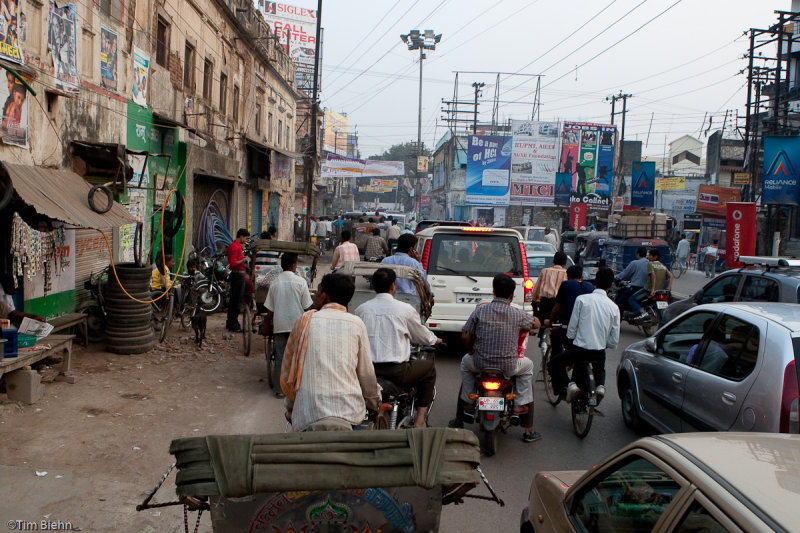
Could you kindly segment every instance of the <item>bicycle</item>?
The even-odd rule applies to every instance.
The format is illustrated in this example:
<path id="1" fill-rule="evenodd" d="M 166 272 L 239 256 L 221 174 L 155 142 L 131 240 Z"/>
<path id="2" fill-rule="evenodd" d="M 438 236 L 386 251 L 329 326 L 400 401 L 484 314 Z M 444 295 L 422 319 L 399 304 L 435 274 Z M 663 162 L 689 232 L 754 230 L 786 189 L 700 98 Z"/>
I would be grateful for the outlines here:
<path id="1" fill-rule="evenodd" d="M 245 356 L 250 356 L 252 345 L 251 341 L 254 324 L 253 323 L 251 309 L 252 303 L 252 299 L 249 300 L 242 303 L 242 320 L 241 324 L 242 340 L 242 351 Z"/>
<path id="2" fill-rule="evenodd" d="M 153 317 L 154 329 L 159 332 L 159 342 L 164 342 L 169 328 L 174 318 L 175 296 L 174 290 L 170 290 L 167 296 L 151 303 L 152 315 Z M 161 293 L 153 292 L 153 299 L 158 297 Z"/>
<path id="3" fill-rule="evenodd" d="M 595 380 L 594 376 L 592 363 L 585 363 L 584 371 L 587 375 L 582 377 L 587 387 L 579 386 L 581 392 L 570 402 L 573 429 L 576 435 L 581 439 L 585 438 L 588 434 L 591 428 L 594 416 L 605 416 L 597 408 L 599 400 L 596 394 Z M 576 380 L 576 371 L 578 367 L 573 367 L 572 380 Z"/>
<path id="4" fill-rule="evenodd" d="M 540 344 L 541 355 L 540 372 L 542 377 L 541 380 L 544 384 L 545 392 L 549 402 L 552 406 L 556 406 L 561 401 L 561 397 L 554 392 L 551 379 L 547 367 L 550 358 L 552 354 L 551 331 L 552 328 L 561 328 L 561 324 L 554 324 L 544 329 L 544 335 Z"/>
<path id="5" fill-rule="evenodd" d="M 677 256 L 675 252 L 670 252 L 670 269 L 673 275 L 676 279 L 681 277 L 682 274 L 686 272 L 687 268 L 687 264 L 684 264 Z M 688 264 L 688 257 L 686 260 Z"/>

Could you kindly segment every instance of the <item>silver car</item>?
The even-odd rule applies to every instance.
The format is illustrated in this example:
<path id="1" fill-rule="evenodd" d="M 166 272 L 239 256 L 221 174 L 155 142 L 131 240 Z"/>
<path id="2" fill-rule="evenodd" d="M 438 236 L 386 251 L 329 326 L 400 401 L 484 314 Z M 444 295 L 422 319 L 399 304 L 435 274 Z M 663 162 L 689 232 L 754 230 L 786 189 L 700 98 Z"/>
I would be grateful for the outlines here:
<path id="1" fill-rule="evenodd" d="M 800 306 L 792 303 L 744 303 L 700 305 L 687 311 L 661 328 L 653 337 L 630 345 L 624 352 L 617 370 L 617 384 L 625 424 L 637 430 L 645 423 L 664 433 L 696 431 L 747 431 L 799 433 L 798 414 L 800 339 Z"/>

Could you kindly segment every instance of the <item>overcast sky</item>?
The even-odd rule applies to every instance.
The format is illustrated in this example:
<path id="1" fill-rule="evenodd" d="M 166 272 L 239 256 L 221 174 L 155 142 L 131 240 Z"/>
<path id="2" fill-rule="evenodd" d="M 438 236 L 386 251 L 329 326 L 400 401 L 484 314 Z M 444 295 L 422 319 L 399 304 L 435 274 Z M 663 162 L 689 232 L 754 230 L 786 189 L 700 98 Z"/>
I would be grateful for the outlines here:
<path id="1" fill-rule="evenodd" d="M 611 107 L 605 98 L 620 91 L 630 94 L 625 138 L 646 141 L 645 155 L 661 155 L 666 143 L 688 133 L 705 142 L 709 118 L 713 116 L 710 133 L 721 128 L 728 109 L 728 130 L 732 136 L 738 110 L 742 127 L 746 96 L 745 53 L 749 42 L 743 32 L 752 27 L 764 29 L 778 20 L 774 10 L 790 10 L 791 0 L 323 0 L 324 39 L 321 105 L 348 115 L 351 134 L 357 128 L 362 157 L 378 154 L 395 143 L 417 140 L 419 53 L 407 50 L 399 35 L 413 29 L 430 29 L 442 34 L 442 40 L 424 62 L 422 139 L 430 147 L 445 133 L 440 100 L 454 97 L 455 70 L 542 74 L 540 120 L 609 122 Z M 534 101 L 535 77 L 500 76 L 499 120 L 530 118 Z M 496 74 L 459 74 L 458 100 L 473 100 L 472 82 L 485 82 L 479 108 L 481 121 L 491 121 L 496 84 Z M 317 0 L 294 0 L 285 3 L 316 9 Z"/>

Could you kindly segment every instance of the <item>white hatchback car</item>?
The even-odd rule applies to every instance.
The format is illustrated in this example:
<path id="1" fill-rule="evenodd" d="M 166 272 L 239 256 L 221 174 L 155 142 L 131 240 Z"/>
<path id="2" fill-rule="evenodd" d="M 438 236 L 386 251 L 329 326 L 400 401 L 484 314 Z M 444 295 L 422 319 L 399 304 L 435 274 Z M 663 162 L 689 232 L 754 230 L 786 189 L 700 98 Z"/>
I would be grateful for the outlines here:
<path id="1" fill-rule="evenodd" d="M 459 332 L 477 304 L 493 300 L 492 280 L 496 274 L 507 273 L 517 281 L 517 287 L 512 304 L 532 314 L 532 298 L 533 280 L 529 277 L 527 256 L 520 234 L 515 230 L 504 228 L 462 227 L 437 226 L 424 230 L 417 234 L 419 240 L 417 245 L 435 300 L 431 316 L 427 324 L 432 331 Z"/>

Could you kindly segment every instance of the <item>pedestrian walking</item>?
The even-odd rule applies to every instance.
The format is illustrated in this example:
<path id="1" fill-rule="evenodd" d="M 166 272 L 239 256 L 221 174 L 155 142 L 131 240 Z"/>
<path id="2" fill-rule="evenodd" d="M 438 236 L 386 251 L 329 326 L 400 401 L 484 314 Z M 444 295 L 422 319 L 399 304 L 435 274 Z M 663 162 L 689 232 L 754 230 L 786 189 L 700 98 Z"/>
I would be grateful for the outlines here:
<path id="1" fill-rule="evenodd" d="M 245 287 L 245 260 L 243 252 L 243 245 L 247 240 L 250 234 L 247 229 L 242 228 L 237 231 L 236 238 L 228 247 L 226 251 L 230 270 L 229 283 L 230 290 L 228 311 L 226 324 L 226 328 L 232 332 L 241 332 L 241 326 L 238 319 Z"/>
<path id="2" fill-rule="evenodd" d="M 704 272 L 706 277 L 713 278 L 715 275 L 717 256 L 718 258 L 718 240 L 714 239 L 712 245 L 708 245 L 705 250 L 704 261 Z"/>

